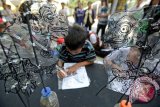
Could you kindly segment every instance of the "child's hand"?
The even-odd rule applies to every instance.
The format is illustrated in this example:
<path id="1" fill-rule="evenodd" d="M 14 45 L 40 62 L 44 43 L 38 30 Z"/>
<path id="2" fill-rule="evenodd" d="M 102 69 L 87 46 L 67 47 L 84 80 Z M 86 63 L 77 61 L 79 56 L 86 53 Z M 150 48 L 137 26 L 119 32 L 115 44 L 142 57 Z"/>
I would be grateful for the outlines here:
<path id="1" fill-rule="evenodd" d="M 67 69 L 67 74 L 70 75 L 75 73 L 79 67 L 76 65 L 74 65 L 68 68 Z"/>
<path id="2" fill-rule="evenodd" d="M 67 76 L 67 73 L 63 71 L 58 71 L 57 74 L 58 77 L 62 79 Z"/>

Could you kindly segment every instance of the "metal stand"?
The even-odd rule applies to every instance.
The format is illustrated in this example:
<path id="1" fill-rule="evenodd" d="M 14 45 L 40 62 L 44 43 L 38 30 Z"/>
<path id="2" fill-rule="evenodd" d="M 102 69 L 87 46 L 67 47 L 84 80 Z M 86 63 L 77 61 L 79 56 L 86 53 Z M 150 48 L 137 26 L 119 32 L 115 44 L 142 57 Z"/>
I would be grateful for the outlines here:
<path id="1" fill-rule="evenodd" d="M 41 69 L 38 59 L 37 54 L 35 48 L 35 43 L 33 41 L 33 37 L 30 24 L 29 19 L 29 10 L 27 6 L 26 8 L 26 14 L 27 24 L 29 32 L 30 38 L 32 45 L 33 50 L 36 62 L 38 69 Z M 45 87 L 42 75 L 41 70 L 39 74 L 42 82 L 43 87 L 45 90 L 46 91 L 47 91 Z"/>
<path id="2" fill-rule="evenodd" d="M 8 59 L 8 57 L 5 50 L 3 45 L 1 39 L 0 40 L 0 44 L 4 54 L 6 58 L 6 60 L 8 64 L 9 70 L 14 73 L 16 74 L 16 79 L 17 77 L 17 73 L 14 67 L 12 66 L 11 65 L 11 64 Z M 27 107 L 27 104 L 26 106 L 25 102 L 19 92 L 16 86 L 15 91 L 16 89 L 16 93 L 25 107 Z M 0 33 L 0 38 L 2 36 L 2 33 Z M 12 70 L 12 68 L 13 68 L 13 69 Z M 18 84 L 18 86 L 19 86 L 19 85 Z"/>
<path id="3" fill-rule="evenodd" d="M 27 107 L 27 106 L 19 92 L 17 88 L 16 87 L 16 92 L 19 98 L 25 107 Z M 30 107 L 29 105 L 28 107 Z"/>
<path id="4" fill-rule="evenodd" d="M 112 79 L 105 85 L 97 92 L 96 96 L 98 96 L 98 95 L 103 89 L 107 87 L 107 85 L 111 83 L 113 81 L 115 81 L 113 80 L 117 78 L 117 76 L 116 76 Z"/>

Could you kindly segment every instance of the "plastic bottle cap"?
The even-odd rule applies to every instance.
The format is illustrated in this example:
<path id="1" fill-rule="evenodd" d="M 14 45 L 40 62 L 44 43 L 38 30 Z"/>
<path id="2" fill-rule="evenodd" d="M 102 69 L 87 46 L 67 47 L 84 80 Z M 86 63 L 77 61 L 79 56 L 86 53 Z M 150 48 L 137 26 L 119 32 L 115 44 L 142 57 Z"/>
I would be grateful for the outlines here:
<path id="1" fill-rule="evenodd" d="M 41 92 L 42 96 L 47 97 L 50 95 L 51 91 L 50 87 L 47 87 L 43 88 Z"/>
<path id="2" fill-rule="evenodd" d="M 60 44 L 64 43 L 64 38 L 58 38 L 57 41 L 58 44 Z"/>

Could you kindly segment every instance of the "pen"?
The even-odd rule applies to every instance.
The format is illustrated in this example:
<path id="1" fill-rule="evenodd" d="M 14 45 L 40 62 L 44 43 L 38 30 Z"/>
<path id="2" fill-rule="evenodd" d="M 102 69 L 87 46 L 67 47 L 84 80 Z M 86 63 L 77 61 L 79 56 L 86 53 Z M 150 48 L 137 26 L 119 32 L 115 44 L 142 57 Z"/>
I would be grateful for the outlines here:
<path id="1" fill-rule="evenodd" d="M 56 69 L 62 72 L 64 72 L 64 68 L 57 65 L 56 64 Z"/>
<path id="2" fill-rule="evenodd" d="M 61 66 L 56 65 L 56 70 L 57 68 L 58 72 L 62 72 L 65 76 L 66 78 L 68 76 L 64 69 L 65 68 L 59 67 Z"/>
<path id="3" fill-rule="evenodd" d="M 66 77 L 73 76 L 77 74 L 76 72 L 71 74 L 72 75 L 66 75 L 68 74 L 64 71 L 67 71 L 67 69 L 65 70 L 64 68 L 57 65 L 56 64 L 56 69 L 58 69 L 58 71 L 65 73 Z"/>

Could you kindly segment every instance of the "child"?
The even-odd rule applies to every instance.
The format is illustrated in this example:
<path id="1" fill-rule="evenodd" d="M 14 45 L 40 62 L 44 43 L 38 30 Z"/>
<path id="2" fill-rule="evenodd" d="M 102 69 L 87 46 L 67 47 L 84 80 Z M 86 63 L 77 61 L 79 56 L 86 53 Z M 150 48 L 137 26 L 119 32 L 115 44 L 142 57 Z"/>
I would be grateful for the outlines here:
<path id="1" fill-rule="evenodd" d="M 60 15 L 68 17 L 66 16 L 68 16 L 67 9 L 65 7 L 65 3 L 63 1 L 61 4 L 62 8 L 59 12 Z"/>
<path id="2" fill-rule="evenodd" d="M 108 20 L 108 14 L 109 16 L 108 12 L 109 8 L 108 10 L 108 1 L 106 0 L 101 0 L 101 5 L 99 9 L 98 15 L 98 19 L 97 32 L 97 36 L 100 30 L 102 30 L 101 33 L 101 39 L 104 43 L 104 35 Z"/>
<path id="3" fill-rule="evenodd" d="M 76 23 L 82 26 L 83 26 L 84 15 L 85 11 L 84 12 L 81 2 L 79 5 L 79 8 L 76 9 L 76 14 L 77 20 L 76 18 Z"/>
<path id="4" fill-rule="evenodd" d="M 66 72 L 68 76 L 69 75 L 75 73 L 77 69 L 83 66 L 89 65 L 94 63 L 95 59 L 96 59 L 96 55 L 93 47 L 90 42 L 86 40 L 87 36 L 87 34 L 85 30 L 81 27 L 78 25 L 74 25 L 71 27 L 69 27 L 68 34 L 69 35 L 65 37 L 65 44 L 63 45 L 62 46 L 59 52 L 60 53 L 59 58 L 58 64 L 61 68 L 65 62 L 75 62 L 76 64 L 68 68 Z M 66 75 L 62 72 L 57 72 L 57 74 L 60 78 L 64 78 L 65 76 Z"/>

